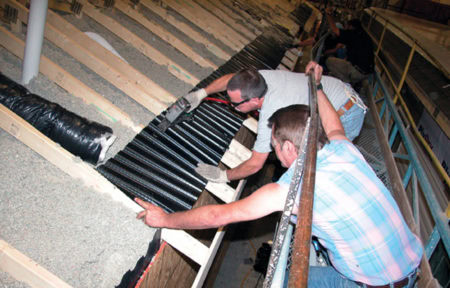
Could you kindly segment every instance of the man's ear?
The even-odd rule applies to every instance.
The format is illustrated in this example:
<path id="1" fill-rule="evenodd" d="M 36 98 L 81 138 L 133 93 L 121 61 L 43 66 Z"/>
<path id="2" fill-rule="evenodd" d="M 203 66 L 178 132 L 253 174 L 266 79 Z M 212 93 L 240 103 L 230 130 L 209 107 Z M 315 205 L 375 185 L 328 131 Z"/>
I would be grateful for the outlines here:
<path id="1" fill-rule="evenodd" d="M 284 142 L 282 148 L 283 150 L 288 152 L 291 153 L 296 153 L 296 149 L 294 144 L 292 144 L 294 143 L 288 140 L 287 140 L 285 141 Z"/>

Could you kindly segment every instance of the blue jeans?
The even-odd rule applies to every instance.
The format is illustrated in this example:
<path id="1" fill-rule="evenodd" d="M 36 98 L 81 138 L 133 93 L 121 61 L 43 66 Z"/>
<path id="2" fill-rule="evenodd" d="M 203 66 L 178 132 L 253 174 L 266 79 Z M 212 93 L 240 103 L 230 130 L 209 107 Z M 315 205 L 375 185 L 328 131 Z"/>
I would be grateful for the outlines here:
<path id="1" fill-rule="evenodd" d="M 346 137 L 351 141 L 353 141 L 359 134 L 363 124 L 366 111 L 366 109 L 361 108 L 359 105 L 355 104 L 353 106 L 340 117 L 341 122 L 345 131 Z"/>
<path id="2" fill-rule="evenodd" d="M 325 267 L 317 267 L 309 266 L 308 284 L 308 288 L 334 288 L 363 288 L 367 286 L 363 285 L 360 285 L 353 281 L 346 278 L 336 271 L 333 267 L 329 266 Z M 409 275 L 410 279 L 409 284 L 403 288 L 410 288 L 414 287 L 417 275 L 416 270 Z"/>
<path id="3" fill-rule="evenodd" d="M 355 282 L 348 279 L 344 277 L 336 271 L 333 267 L 329 266 L 325 267 L 318 267 L 309 266 L 308 284 L 308 288 L 351 288 L 356 287 L 354 288 L 358 288 L 362 287 Z"/>

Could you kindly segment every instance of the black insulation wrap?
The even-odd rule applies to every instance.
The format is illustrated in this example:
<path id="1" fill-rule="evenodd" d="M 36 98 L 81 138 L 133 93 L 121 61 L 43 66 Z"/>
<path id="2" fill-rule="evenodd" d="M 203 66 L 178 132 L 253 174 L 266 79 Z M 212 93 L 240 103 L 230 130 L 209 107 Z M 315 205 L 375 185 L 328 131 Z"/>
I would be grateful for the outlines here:
<path id="1" fill-rule="evenodd" d="M 35 94 L 31 93 L 24 87 L 0 73 L 0 103 L 5 106 L 25 120 L 45 135 L 73 154 L 90 163 L 95 165 L 98 161 L 103 159 L 107 149 L 112 143 L 115 137 L 111 128 L 89 120 L 69 111 L 57 104 L 49 101 Z"/>

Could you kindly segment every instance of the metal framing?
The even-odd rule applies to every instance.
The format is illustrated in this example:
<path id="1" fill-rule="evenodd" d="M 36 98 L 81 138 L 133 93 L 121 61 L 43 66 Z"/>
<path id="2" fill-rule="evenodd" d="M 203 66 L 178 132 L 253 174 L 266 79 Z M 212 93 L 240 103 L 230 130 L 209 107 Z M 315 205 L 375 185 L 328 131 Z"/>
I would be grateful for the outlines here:
<path id="1" fill-rule="evenodd" d="M 415 178 L 417 177 L 417 181 L 423 192 L 428 206 L 435 222 L 435 227 L 443 243 L 448 256 L 450 249 L 450 230 L 447 224 L 447 219 L 436 198 L 429 180 L 417 156 L 417 154 L 412 142 L 408 135 L 405 127 L 395 104 L 391 97 L 378 72 L 376 72 L 374 91 L 372 96 L 375 97 L 379 91 L 383 100 L 382 108 L 379 115 L 380 119 L 383 117 L 383 112 L 385 112 L 385 123 L 392 123 L 386 126 L 384 132 L 390 139 L 389 144 L 392 149 L 392 140 L 398 134 L 407 152 L 406 156 L 410 162 L 407 170 L 403 178 L 403 187 L 406 188 L 409 184 L 412 176 L 413 182 L 416 182 Z M 414 202 L 418 200 L 417 189 L 413 188 L 413 194 Z M 413 210 L 415 220 L 419 218 L 418 209 Z M 429 245 L 435 241 L 429 241 L 426 248 L 427 253 L 430 251 Z M 417 207 L 417 204 L 413 203 L 413 207 Z"/>
<path id="2" fill-rule="evenodd" d="M 398 99 L 402 108 L 406 115 L 414 133 L 431 158 L 438 172 L 448 185 L 450 185 L 450 177 L 449 177 L 429 145 L 420 133 L 412 116 L 403 98 L 400 93 L 401 90 L 407 77 L 408 72 L 414 53 L 416 52 L 419 45 L 416 40 L 405 34 L 413 42 L 407 62 L 403 70 L 401 78 L 398 84 L 394 81 L 391 71 L 390 71 L 379 56 L 379 53 L 382 49 L 382 42 L 388 25 L 392 26 L 402 31 L 399 27 L 385 19 L 385 23 L 381 37 L 378 41 L 370 32 L 370 27 L 375 17 L 380 15 L 373 12 L 366 28 L 367 33 L 371 36 L 372 40 L 378 45 L 375 55 L 376 62 L 382 67 L 381 71 L 385 73 L 395 90 L 394 100 L 394 104 L 396 104 Z M 380 117 L 382 117 L 384 109 L 380 112 Z M 432 60 L 433 58 L 429 55 Z"/>

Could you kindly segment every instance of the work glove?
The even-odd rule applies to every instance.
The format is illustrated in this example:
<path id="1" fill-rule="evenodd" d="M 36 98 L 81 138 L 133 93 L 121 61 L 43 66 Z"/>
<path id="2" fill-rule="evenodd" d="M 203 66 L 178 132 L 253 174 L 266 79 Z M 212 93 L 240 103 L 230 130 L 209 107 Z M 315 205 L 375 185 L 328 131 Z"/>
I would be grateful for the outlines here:
<path id="1" fill-rule="evenodd" d="M 202 176 L 208 180 L 213 182 L 220 183 L 224 183 L 229 182 L 228 178 L 227 177 L 226 170 L 223 170 L 218 167 L 202 163 L 199 163 L 196 168 L 195 171 Z"/>
<path id="2" fill-rule="evenodd" d="M 198 107 L 201 102 L 207 95 L 206 90 L 204 89 L 199 89 L 199 90 L 192 92 L 184 96 L 185 99 L 189 102 L 191 106 L 188 112 L 190 112 L 196 108 Z"/>

